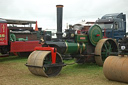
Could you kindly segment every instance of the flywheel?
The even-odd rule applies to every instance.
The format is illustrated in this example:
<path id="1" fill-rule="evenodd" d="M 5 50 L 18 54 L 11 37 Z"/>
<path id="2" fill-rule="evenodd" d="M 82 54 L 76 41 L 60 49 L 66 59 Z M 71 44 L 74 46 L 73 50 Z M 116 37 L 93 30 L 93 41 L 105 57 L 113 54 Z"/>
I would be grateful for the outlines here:
<path id="1" fill-rule="evenodd" d="M 61 63 L 62 65 L 62 58 L 60 54 L 58 52 L 56 55 L 56 64 L 58 64 L 58 66 L 54 65 L 54 67 L 52 64 L 51 51 L 33 51 L 30 55 L 27 62 L 27 65 L 29 65 L 28 68 L 31 73 L 37 75 L 48 77 L 55 76 L 59 74 L 62 68 Z"/>
<path id="2" fill-rule="evenodd" d="M 90 27 L 88 32 L 89 38 L 90 41 L 92 45 L 96 46 L 99 40 L 101 40 L 103 36 L 101 27 L 97 25 L 94 25 Z"/>
<path id="3" fill-rule="evenodd" d="M 110 55 L 118 55 L 118 45 L 116 41 L 113 39 L 108 38 L 104 39 L 101 39 L 97 44 L 95 50 L 95 59 L 96 63 L 100 66 L 102 66 L 106 58 Z"/>

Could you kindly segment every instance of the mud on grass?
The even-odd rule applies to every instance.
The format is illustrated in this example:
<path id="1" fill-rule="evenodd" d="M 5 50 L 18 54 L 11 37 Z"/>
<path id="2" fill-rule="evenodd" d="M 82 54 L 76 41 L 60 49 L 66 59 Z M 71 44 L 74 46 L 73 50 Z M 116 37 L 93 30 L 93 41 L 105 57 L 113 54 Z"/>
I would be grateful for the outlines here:
<path id="1" fill-rule="evenodd" d="M 102 67 L 100 67 L 94 64 L 84 64 L 80 65 L 76 64 L 63 67 L 62 71 L 61 71 L 60 75 L 59 75 L 55 77 L 48 78 L 39 76 L 36 76 L 32 74 L 28 71 L 28 69 L 24 64 L 26 63 L 27 59 L 28 58 L 24 58 L 13 56 L 9 56 L 11 57 L 1 58 L 0 59 L 0 85 L 125 85 L 125 83 L 118 82 L 112 81 L 107 80 L 104 76 L 102 71 Z M 69 63 L 73 62 L 72 60 L 70 61 L 66 61 L 64 62 Z"/>

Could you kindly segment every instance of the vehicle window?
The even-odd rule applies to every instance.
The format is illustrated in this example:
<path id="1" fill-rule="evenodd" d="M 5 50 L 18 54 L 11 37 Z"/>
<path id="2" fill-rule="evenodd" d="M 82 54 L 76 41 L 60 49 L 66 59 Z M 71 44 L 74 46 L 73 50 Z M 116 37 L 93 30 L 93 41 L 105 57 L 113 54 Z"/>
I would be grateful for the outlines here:
<path id="1" fill-rule="evenodd" d="M 113 28 L 113 24 L 111 23 L 105 23 L 107 24 L 101 23 L 103 24 L 97 24 L 103 29 L 112 29 Z"/>
<path id="2" fill-rule="evenodd" d="M 117 30 L 119 27 L 119 25 L 116 21 L 115 23 L 115 29 Z"/>

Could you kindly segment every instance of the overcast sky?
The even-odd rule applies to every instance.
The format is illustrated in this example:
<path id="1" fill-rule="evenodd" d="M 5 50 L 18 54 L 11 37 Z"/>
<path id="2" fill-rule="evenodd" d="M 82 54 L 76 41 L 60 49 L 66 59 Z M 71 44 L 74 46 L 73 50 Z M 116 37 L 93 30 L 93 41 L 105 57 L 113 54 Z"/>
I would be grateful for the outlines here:
<path id="1" fill-rule="evenodd" d="M 113 13 L 120 13 L 122 12 L 128 15 L 128 0 L 0 0 L 0 18 L 15 19 L 29 20 L 38 21 L 38 27 L 42 27 L 44 29 L 48 28 L 51 29 L 56 29 L 56 5 L 59 4 L 64 5 L 63 12 L 63 28 L 66 28 L 66 23 L 73 24 L 80 22 L 81 22 L 81 20 L 91 21 L 95 21 L 97 18 L 101 18 L 103 15 Z M 127 28 L 128 30 L 128 26 L 127 24 Z"/>

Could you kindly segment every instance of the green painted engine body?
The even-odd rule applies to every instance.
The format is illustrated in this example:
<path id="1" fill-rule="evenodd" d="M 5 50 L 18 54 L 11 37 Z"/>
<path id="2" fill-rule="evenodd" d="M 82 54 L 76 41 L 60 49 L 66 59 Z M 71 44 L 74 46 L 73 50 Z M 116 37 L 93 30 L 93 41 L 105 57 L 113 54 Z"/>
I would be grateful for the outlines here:
<path id="1" fill-rule="evenodd" d="M 89 44 L 95 47 L 96 46 L 98 41 L 103 38 L 103 36 L 101 28 L 97 25 L 93 25 L 93 26 L 89 28 L 89 29 L 86 33 L 80 34 L 76 34 L 74 35 L 75 39 L 74 37 L 75 41 L 76 42 L 65 42 L 66 46 L 65 54 L 81 54 L 83 51 L 88 50 L 90 49 L 85 49 L 87 48 L 85 47 Z M 89 48 L 91 49 L 93 48 Z"/>
<path id="2" fill-rule="evenodd" d="M 71 43 L 65 42 L 66 46 L 66 49 L 65 54 L 76 54 L 81 52 L 85 50 L 86 46 L 86 44 L 85 43 L 79 44 L 81 43 Z"/>

